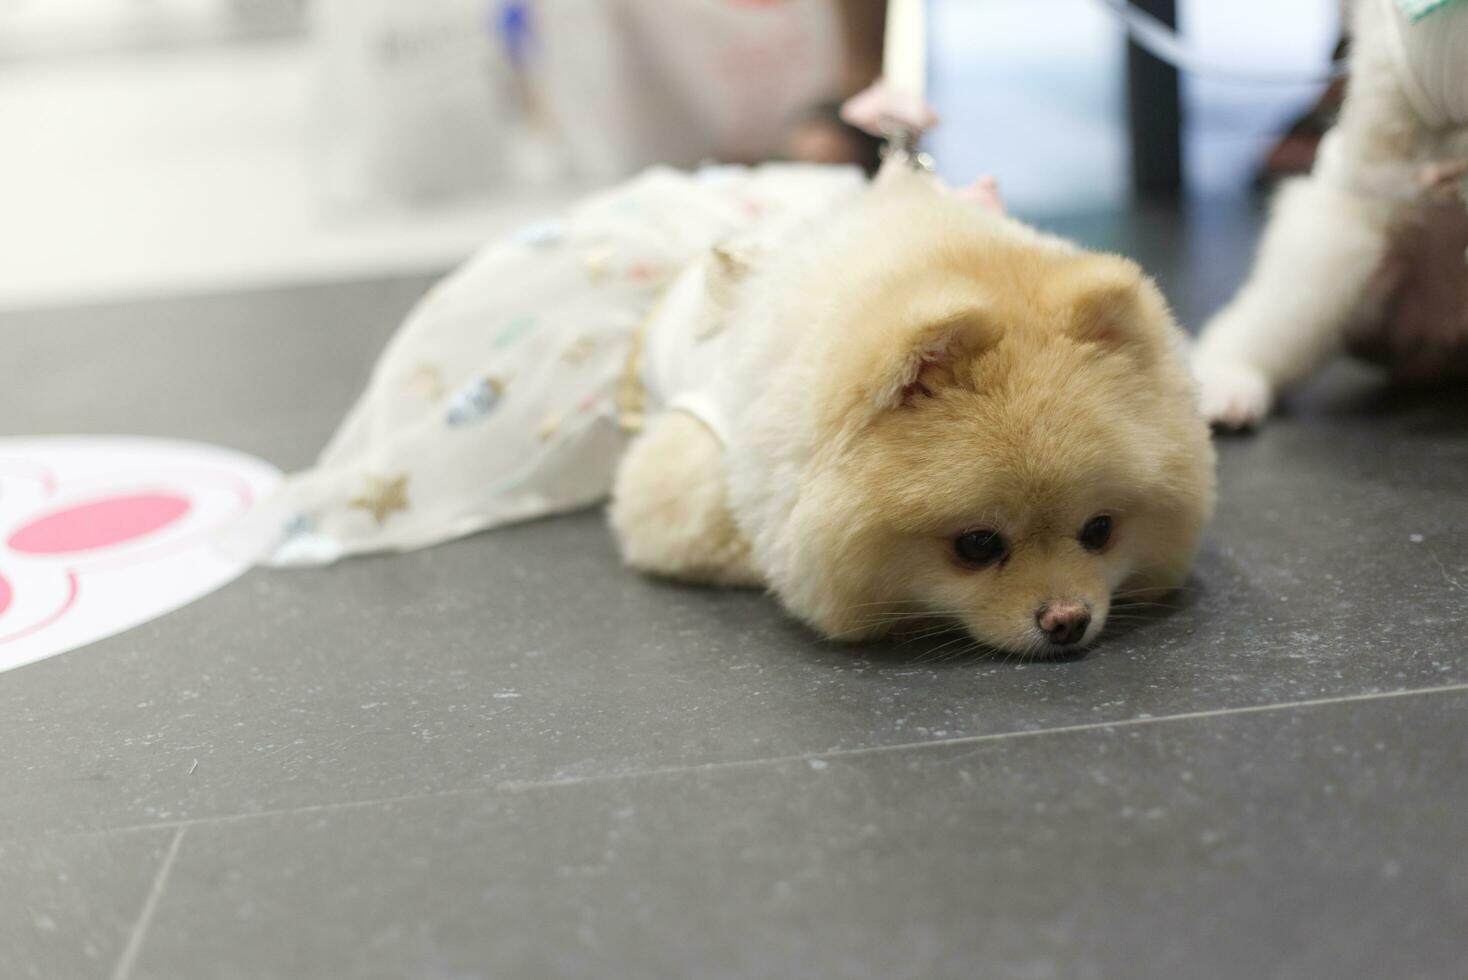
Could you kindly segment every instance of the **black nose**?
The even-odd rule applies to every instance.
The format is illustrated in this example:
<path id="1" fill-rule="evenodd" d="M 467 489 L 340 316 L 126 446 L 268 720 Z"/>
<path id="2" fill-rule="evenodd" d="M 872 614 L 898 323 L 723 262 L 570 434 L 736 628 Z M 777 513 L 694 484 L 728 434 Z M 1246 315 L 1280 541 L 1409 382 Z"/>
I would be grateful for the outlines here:
<path id="1" fill-rule="evenodd" d="M 1078 642 L 1085 634 L 1091 620 L 1090 611 L 1083 603 L 1057 600 L 1042 605 L 1035 615 L 1036 622 L 1041 631 L 1045 633 L 1050 642 L 1059 645 L 1069 645 Z"/>

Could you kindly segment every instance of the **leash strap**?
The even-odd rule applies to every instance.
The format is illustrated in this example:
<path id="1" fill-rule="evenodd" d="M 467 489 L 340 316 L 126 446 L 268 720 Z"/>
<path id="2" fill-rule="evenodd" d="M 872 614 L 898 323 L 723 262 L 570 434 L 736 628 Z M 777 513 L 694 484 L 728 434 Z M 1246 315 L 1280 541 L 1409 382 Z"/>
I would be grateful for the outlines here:
<path id="1" fill-rule="evenodd" d="M 927 57 L 927 13 L 925 0 L 888 0 L 884 30 L 883 53 L 883 78 L 894 97 L 915 105 L 926 105 Z M 885 140 L 884 159 L 905 164 L 918 170 L 933 171 L 932 157 L 919 151 L 917 145 L 921 134 L 904 123 L 889 117 L 882 126 L 882 135 Z"/>
<path id="2" fill-rule="evenodd" d="M 1323 83 L 1347 73 L 1347 62 L 1343 60 L 1333 62 L 1322 72 L 1257 71 L 1213 61 L 1201 55 L 1182 41 L 1178 32 L 1147 12 L 1136 7 L 1128 0 L 1096 0 L 1116 18 L 1134 43 L 1159 59 L 1192 75 L 1244 83 L 1276 85 Z"/>

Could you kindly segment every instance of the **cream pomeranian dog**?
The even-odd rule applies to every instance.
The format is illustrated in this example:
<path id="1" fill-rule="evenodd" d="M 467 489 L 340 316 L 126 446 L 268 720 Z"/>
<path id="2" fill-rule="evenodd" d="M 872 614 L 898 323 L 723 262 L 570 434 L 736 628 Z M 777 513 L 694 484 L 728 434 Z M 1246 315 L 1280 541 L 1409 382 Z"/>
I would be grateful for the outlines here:
<path id="1" fill-rule="evenodd" d="M 776 164 L 685 173 L 657 168 L 484 249 L 424 298 L 382 354 L 365 391 L 313 469 L 292 476 L 239 530 L 245 545 L 271 565 L 319 564 L 353 554 L 417 548 L 496 526 L 584 508 L 611 497 L 610 519 L 626 562 L 654 574 L 713 584 L 764 587 L 825 636 L 852 640 L 877 636 L 908 618 L 947 617 L 983 645 L 1034 656 L 1087 643 L 1102 633 L 1114 600 L 1182 583 L 1213 503 L 1213 454 L 1171 318 L 1158 289 L 1127 259 L 1088 253 L 1002 216 L 991 185 L 956 193 L 894 156 L 871 184 L 853 169 Z"/>
<path id="2" fill-rule="evenodd" d="M 1468 152 L 1468 4 L 1356 0 L 1350 85 L 1338 125 L 1327 135 L 1312 174 L 1282 186 L 1260 245 L 1253 271 L 1236 297 L 1205 328 L 1193 356 L 1205 416 L 1216 424 L 1235 429 L 1260 422 L 1284 388 L 1310 375 L 1328 356 L 1352 341 L 1367 342 L 1384 327 L 1379 274 L 1392 246 L 1426 214 L 1424 203 L 1451 190 L 1468 170 L 1462 163 Z M 1420 15 L 1414 21 L 1402 8 L 1410 7 Z"/>
<path id="3" fill-rule="evenodd" d="M 610 517 L 627 563 L 651 573 L 707 583 L 767 587 L 798 617 L 833 639 L 872 639 L 908 617 L 957 619 L 982 646 L 1041 656 L 1093 640 L 1103 631 L 1114 597 L 1177 587 L 1188 573 L 1214 498 L 1214 455 L 1179 348 L 1180 335 L 1159 292 L 1131 261 L 1087 252 L 978 206 L 959 203 L 926 175 L 891 167 L 838 214 L 761 255 L 718 258 L 705 271 L 710 312 L 727 338 L 712 393 L 721 422 L 710 426 L 706 413 L 667 411 L 652 416 L 620 461 Z"/>

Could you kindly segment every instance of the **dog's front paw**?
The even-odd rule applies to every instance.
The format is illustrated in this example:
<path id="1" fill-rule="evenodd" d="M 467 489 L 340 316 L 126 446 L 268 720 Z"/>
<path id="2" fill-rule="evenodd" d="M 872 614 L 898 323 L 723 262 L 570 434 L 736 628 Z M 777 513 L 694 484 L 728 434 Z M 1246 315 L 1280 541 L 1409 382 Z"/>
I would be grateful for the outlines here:
<path id="1" fill-rule="evenodd" d="M 1208 423 L 1223 429 L 1236 430 L 1254 427 L 1262 421 L 1272 407 L 1273 393 L 1270 383 L 1262 372 L 1246 362 L 1195 356 L 1193 366 L 1200 390 L 1200 410 Z"/>

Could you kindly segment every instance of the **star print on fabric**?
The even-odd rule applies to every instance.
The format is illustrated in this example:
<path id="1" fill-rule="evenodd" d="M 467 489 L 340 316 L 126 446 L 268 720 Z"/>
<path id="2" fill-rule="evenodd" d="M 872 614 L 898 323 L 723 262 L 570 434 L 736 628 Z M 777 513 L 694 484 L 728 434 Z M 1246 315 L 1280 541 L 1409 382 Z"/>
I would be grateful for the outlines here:
<path id="1" fill-rule="evenodd" d="M 436 401 L 444 395 L 445 385 L 441 371 L 435 366 L 428 364 L 420 364 L 413 372 L 411 382 L 414 387 L 423 392 L 428 399 Z"/>
<path id="2" fill-rule="evenodd" d="M 594 283 L 599 283 L 604 281 L 610 273 L 612 262 L 615 256 L 615 252 L 610 246 L 600 246 L 588 250 L 582 257 L 583 266 L 589 280 Z"/>
<path id="3" fill-rule="evenodd" d="M 371 487 L 368 493 L 349 502 L 349 507 L 369 511 L 378 526 L 382 526 L 393 512 L 408 510 L 409 504 L 406 494 L 407 474 L 386 480 L 370 477 L 366 478 Z"/>
<path id="4" fill-rule="evenodd" d="M 597 341 L 594 336 L 583 336 L 568 346 L 561 356 L 563 360 L 573 365 L 578 365 L 592 352 L 596 349 Z"/>

